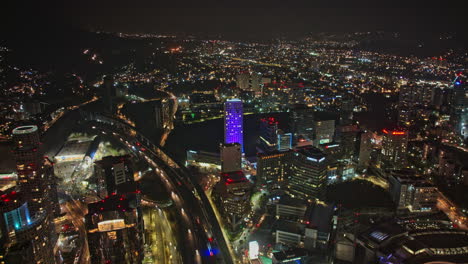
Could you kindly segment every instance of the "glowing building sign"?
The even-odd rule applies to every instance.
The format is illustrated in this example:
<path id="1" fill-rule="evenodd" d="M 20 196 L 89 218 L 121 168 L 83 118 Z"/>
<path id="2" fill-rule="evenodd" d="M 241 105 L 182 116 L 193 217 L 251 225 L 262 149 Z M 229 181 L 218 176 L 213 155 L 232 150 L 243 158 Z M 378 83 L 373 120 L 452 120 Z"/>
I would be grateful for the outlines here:
<path id="1" fill-rule="evenodd" d="M 406 133 L 407 132 L 401 131 L 388 131 L 387 129 L 383 129 L 383 131 L 385 134 L 398 135 L 405 135 Z"/>
<path id="2" fill-rule="evenodd" d="M 113 219 L 115 220 L 111 220 L 103 221 L 98 223 L 98 228 L 99 232 L 108 232 L 110 231 L 122 229 L 126 227 L 124 219 Z"/>

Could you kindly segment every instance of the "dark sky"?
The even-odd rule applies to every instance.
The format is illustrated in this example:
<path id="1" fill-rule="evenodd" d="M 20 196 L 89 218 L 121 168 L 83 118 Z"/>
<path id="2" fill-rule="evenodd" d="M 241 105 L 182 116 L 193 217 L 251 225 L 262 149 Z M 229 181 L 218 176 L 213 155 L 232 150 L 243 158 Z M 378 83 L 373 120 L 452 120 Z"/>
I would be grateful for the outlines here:
<path id="1" fill-rule="evenodd" d="M 45 0 L 8 1 L 15 3 L 15 7 L 1 9 L 6 12 L 1 16 L 2 30 L 13 29 L 18 32 L 30 30 L 48 30 L 56 28 L 77 27 L 87 29 L 98 29 L 127 32 L 201 32 L 231 34 L 270 34 L 294 32 L 327 31 L 367 31 L 380 30 L 391 31 L 434 32 L 456 31 L 465 32 L 466 12 L 462 0 L 446 0 L 437 2 L 414 0 L 398 1 L 376 0 L 338 0 L 334 1 L 312 0 L 305 1 L 289 0 L 239 0 L 224 1 L 204 0 L 172 0 L 168 1 L 156 0 L 63 0 L 59 1 Z"/>

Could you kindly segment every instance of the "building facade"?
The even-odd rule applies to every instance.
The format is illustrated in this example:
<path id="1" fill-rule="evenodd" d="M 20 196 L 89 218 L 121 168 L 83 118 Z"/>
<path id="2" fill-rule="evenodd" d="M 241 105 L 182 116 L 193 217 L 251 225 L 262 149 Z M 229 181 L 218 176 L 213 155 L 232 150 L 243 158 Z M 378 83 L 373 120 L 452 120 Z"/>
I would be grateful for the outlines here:
<path id="1" fill-rule="evenodd" d="M 287 191 L 293 198 L 297 198 L 305 200 L 313 200 L 322 198 L 327 180 L 327 159 L 324 153 L 318 149 L 313 147 L 308 147 L 299 149 L 293 153 L 291 163 L 291 173 L 289 179 Z"/>
<path id="2" fill-rule="evenodd" d="M 395 168 L 402 168 L 406 165 L 407 159 L 408 131 L 401 129 L 383 129 L 382 150 L 383 160 L 387 166 Z"/>
<path id="3" fill-rule="evenodd" d="M 243 104 L 241 100 L 237 99 L 230 99 L 225 102 L 224 107 L 224 127 L 225 143 L 239 143 L 241 146 L 242 153 L 244 149 L 243 136 Z"/>

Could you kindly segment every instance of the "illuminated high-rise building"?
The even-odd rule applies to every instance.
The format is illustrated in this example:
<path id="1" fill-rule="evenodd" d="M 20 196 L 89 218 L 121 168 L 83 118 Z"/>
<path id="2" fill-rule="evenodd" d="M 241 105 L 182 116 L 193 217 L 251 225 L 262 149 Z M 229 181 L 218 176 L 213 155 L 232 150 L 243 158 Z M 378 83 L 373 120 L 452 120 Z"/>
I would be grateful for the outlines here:
<path id="1" fill-rule="evenodd" d="M 285 189 L 288 179 L 292 155 L 293 151 L 283 151 L 285 152 L 263 153 L 259 153 L 257 156 L 257 177 L 259 181 L 265 184 L 269 190 L 276 190 Z"/>
<path id="2" fill-rule="evenodd" d="M 406 165 L 407 157 L 408 132 L 402 129 L 384 129 L 383 132 L 384 133 L 382 141 L 382 150 L 383 160 L 386 165 L 392 167 L 397 168 L 401 168 Z"/>
<path id="3" fill-rule="evenodd" d="M 44 158 L 40 150 L 40 140 L 37 126 L 20 126 L 13 130 L 13 140 L 14 144 L 13 153 L 15 158 L 18 177 L 17 186 L 1 193 L 0 204 L 0 211 L 2 215 L 0 218 L 1 238 L 5 251 L 2 255 L 12 263 L 55 263 L 53 250 L 56 242 L 56 236 L 53 224 L 54 214 L 58 214 L 57 210 L 58 204 L 52 165 L 48 160 Z"/>
<path id="4" fill-rule="evenodd" d="M 451 117 L 454 128 L 456 133 L 465 139 L 468 138 L 468 86 L 466 82 L 462 79 L 462 73 L 458 73 L 456 78 L 453 83 L 452 95 L 450 100 L 451 112 Z"/>
<path id="5" fill-rule="evenodd" d="M 161 101 L 157 103 L 154 109 L 155 116 L 156 128 L 161 129 L 172 129 L 173 127 L 172 102 L 171 104 L 172 101 L 168 99 L 162 99 Z"/>
<path id="6" fill-rule="evenodd" d="M 298 199 L 309 200 L 318 199 L 322 198 L 326 186 L 327 176 L 327 164 L 328 164 L 326 156 L 322 151 L 314 147 L 308 147 L 304 148 L 301 148 L 294 152 L 291 158 L 291 166 L 287 192 L 293 197 Z"/>
<path id="7" fill-rule="evenodd" d="M 373 150 L 373 133 L 368 131 L 361 134 L 360 141 L 359 151 L 358 166 L 359 170 L 362 170 L 367 169 L 370 164 L 371 158 L 371 153 Z"/>
<path id="8" fill-rule="evenodd" d="M 271 117 L 267 118 L 264 118 L 260 119 L 259 132 L 258 146 L 258 150 L 259 152 L 268 153 L 274 151 L 278 148 L 277 144 L 278 138 L 278 122 L 275 118 Z"/>
<path id="9" fill-rule="evenodd" d="M 335 128 L 335 120 L 324 120 L 322 121 L 318 121 L 314 122 L 314 146 L 318 146 L 322 144 L 330 143 L 334 140 Z"/>
<path id="10" fill-rule="evenodd" d="M 418 176 L 414 171 L 406 169 L 402 170 L 393 170 L 390 172 L 388 177 L 390 194 L 398 209 L 408 209 L 413 212 L 426 212 L 435 210 L 437 202 L 438 196 L 437 188 L 431 184 L 423 177 Z"/>
<path id="11" fill-rule="evenodd" d="M 293 138 L 292 133 L 285 133 L 281 130 L 278 130 L 277 139 L 277 150 L 280 151 L 286 151 L 292 149 L 292 144 Z"/>
<path id="12" fill-rule="evenodd" d="M 243 102 L 239 99 L 230 99 L 225 102 L 224 107 L 224 125 L 225 139 L 225 143 L 240 143 L 242 152 L 244 151 L 243 136 Z"/>

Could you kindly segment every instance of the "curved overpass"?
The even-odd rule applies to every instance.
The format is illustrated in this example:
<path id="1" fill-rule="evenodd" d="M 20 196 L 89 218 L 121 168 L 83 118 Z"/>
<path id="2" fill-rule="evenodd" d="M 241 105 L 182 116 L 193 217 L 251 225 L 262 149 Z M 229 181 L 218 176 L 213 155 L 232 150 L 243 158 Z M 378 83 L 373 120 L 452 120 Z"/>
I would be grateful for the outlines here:
<path id="1" fill-rule="evenodd" d="M 182 218 L 186 221 L 188 241 L 192 244 L 194 250 L 184 253 L 187 260 L 194 260 L 189 263 L 217 263 L 234 264 L 233 260 L 212 207 L 202 188 L 192 178 L 186 168 L 175 161 L 163 150 L 158 146 L 153 143 L 134 128 L 128 124 L 115 118 L 98 113 L 80 111 L 82 118 L 86 121 L 94 121 L 96 125 L 112 134 L 121 136 L 133 146 L 139 146 L 139 154 L 145 158 L 149 164 L 156 168 L 159 175 L 163 180 L 171 194 L 176 206 L 180 207 Z"/>

